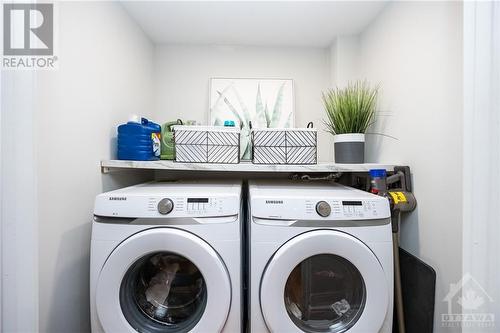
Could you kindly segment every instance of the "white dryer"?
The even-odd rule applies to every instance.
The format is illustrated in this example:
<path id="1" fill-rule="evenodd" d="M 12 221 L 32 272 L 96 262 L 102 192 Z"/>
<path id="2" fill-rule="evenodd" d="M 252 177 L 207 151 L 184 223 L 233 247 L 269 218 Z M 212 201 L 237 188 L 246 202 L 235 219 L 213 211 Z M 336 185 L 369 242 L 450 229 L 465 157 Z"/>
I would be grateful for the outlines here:
<path id="1" fill-rule="evenodd" d="M 251 181 L 249 185 L 250 211 L 249 233 L 250 329 L 256 333 L 273 332 L 291 333 L 295 332 L 364 333 L 391 332 L 393 308 L 393 262 L 390 211 L 387 199 L 358 190 L 329 182 L 322 183 Z"/>
<path id="2" fill-rule="evenodd" d="M 236 182 L 192 182 L 158 182 L 143 184 L 101 194 L 96 196 L 91 246 L 91 311 L 92 331 L 112 333 L 122 332 L 167 333 L 190 332 L 241 332 L 241 184 Z"/>

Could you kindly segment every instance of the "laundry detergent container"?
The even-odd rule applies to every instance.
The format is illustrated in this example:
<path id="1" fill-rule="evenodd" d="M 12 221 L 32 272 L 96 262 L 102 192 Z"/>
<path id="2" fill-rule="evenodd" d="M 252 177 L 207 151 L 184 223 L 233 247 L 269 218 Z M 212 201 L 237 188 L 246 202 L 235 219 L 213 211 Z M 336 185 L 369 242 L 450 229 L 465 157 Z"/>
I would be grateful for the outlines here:
<path id="1" fill-rule="evenodd" d="M 141 160 L 145 161 L 150 160 L 157 160 L 160 155 L 160 140 L 161 126 L 145 118 L 141 118 L 140 122 L 134 121 L 130 121 L 125 124 L 118 126 L 118 149 L 117 151 L 118 159 L 123 160 Z"/>

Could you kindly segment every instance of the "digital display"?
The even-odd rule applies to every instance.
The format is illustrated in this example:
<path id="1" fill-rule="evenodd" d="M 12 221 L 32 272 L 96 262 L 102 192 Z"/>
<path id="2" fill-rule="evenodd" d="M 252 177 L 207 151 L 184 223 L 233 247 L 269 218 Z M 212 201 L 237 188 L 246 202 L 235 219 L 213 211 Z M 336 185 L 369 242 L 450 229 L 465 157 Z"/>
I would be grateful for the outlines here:
<path id="1" fill-rule="evenodd" d="M 342 205 L 347 206 L 362 206 L 362 202 L 360 201 L 342 201 Z"/>
<path id="2" fill-rule="evenodd" d="M 207 198 L 188 198 L 187 201 L 189 203 L 208 203 L 209 201 L 209 199 Z"/>

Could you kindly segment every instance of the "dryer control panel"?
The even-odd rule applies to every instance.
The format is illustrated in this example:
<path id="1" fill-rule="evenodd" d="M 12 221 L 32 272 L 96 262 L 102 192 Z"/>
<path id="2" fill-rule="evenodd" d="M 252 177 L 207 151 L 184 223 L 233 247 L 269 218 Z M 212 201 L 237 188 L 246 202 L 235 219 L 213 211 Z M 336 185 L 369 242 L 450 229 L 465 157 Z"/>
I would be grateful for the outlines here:
<path id="1" fill-rule="evenodd" d="M 387 199 L 379 200 L 342 200 L 323 198 L 292 198 L 284 196 L 279 199 L 273 198 L 252 198 L 252 216 L 263 218 L 288 219 L 308 219 L 355 220 L 378 219 L 390 217 L 389 205 Z"/>
<path id="2" fill-rule="evenodd" d="M 387 199 L 376 195 L 337 184 L 327 184 L 323 185 L 313 184 L 298 184 L 277 186 L 276 184 L 267 185 L 267 184 L 258 183 L 250 186 L 250 195 L 252 216 L 264 219 L 309 220 L 361 220 L 382 219 L 390 217 L 390 207 Z"/>

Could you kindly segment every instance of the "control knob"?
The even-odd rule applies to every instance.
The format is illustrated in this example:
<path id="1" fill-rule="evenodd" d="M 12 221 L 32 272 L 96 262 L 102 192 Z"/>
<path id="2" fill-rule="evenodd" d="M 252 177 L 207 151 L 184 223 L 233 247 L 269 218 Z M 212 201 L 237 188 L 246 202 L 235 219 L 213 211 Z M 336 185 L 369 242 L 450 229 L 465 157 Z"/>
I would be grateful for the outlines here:
<path id="1" fill-rule="evenodd" d="M 327 217 L 329 216 L 331 212 L 331 208 L 329 204 L 325 201 L 319 201 L 316 205 L 316 211 L 319 215 L 323 217 Z"/>
<path id="2" fill-rule="evenodd" d="M 173 201 L 171 199 L 165 198 L 161 200 L 160 200 L 157 206 L 157 209 L 160 214 L 165 215 L 169 214 L 173 209 L 174 207 Z"/>

